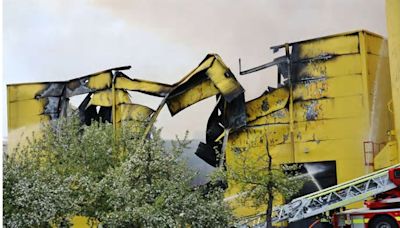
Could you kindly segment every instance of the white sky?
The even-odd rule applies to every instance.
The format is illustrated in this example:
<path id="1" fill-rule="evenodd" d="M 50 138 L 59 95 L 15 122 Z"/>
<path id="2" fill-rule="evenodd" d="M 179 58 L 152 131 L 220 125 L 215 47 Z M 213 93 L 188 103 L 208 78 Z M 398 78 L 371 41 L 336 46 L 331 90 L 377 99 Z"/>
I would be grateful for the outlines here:
<path id="1" fill-rule="evenodd" d="M 238 76 L 238 57 L 242 58 L 243 68 L 253 67 L 270 61 L 275 57 L 269 49 L 269 46 L 353 30 L 364 29 L 386 36 L 384 0 L 206 0 L 198 1 L 176 0 L 29 0 L 3 0 L 3 79 L 2 91 L 3 135 L 6 135 L 6 84 L 39 81 L 67 80 L 113 67 L 132 64 L 132 70 L 125 72 L 131 77 L 157 81 L 172 84 L 198 65 L 207 53 L 218 53 L 244 86 L 247 100 L 258 97 L 268 85 L 272 85 L 276 70 L 271 69 L 254 75 Z M 167 138 L 173 138 L 176 134 L 181 135 L 188 129 L 192 137 L 204 138 L 207 119 L 214 104 L 214 99 L 210 98 L 187 109 L 172 118 L 165 107 L 156 124 L 164 128 L 163 135 Z M 141 96 L 135 101 L 155 107 L 158 101 L 145 96 Z"/>

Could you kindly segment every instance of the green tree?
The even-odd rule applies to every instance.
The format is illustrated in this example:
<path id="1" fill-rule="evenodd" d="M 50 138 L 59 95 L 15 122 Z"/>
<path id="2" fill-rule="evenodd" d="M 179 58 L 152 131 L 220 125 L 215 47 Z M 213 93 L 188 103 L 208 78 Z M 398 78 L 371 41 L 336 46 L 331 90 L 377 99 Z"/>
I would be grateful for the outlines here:
<path id="1" fill-rule="evenodd" d="M 251 158 L 244 152 L 237 155 L 234 167 L 228 167 L 227 178 L 239 185 L 240 190 L 242 193 L 239 199 L 244 205 L 249 205 L 256 208 L 265 207 L 266 225 L 267 228 L 272 228 L 272 216 L 274 199 L 275 200 L 280 197 L 285 200 L 288 199 L 297 194 L 304 184 L 305 179 L 303 178 L 296 177 L 298 167 L 295 165 L 278 165 L 273 163 L 273 159 L 269 151 L 268 140 L 266 140 L 265 154 L 262 154 L 255 158 Z"/>
<path id="2" fill-rule="evenodd" d="M 91 126 L 82 126 L 77 118 L 69 118 L 53 122 L 43 127 L 40 136 L 34 136 L 27 146 L 21 146 L 4 158 L 4 217 L 3 224 L 7 227 L 39 227 L 51 224 L 59 226 L 69 225 L 68 221 L 72 216 L 79 215 L 85 216 L 94 221 L 100 221 L 105 227 L 171 227 L 182 226 L 200 227 L 211 226 L 215 227 L 228 225 L 230 217 L 230 211 L 223 201 L 222 190 L 217 188 L 209 190 L 206 194 L 202 187 L 192 187 L 191 182 L 195 176 L 195 172 L 189 169 L 181 156 L 185 143 L 178 144 L 171 152 L 166 150 L 160 137 L 159 131 L 155 130 L 150 138 L 144 141 L 141 136 L 144 128 L 140 123 L 124 124 L 115 133 L 112 124 L 94 122 Z"/>

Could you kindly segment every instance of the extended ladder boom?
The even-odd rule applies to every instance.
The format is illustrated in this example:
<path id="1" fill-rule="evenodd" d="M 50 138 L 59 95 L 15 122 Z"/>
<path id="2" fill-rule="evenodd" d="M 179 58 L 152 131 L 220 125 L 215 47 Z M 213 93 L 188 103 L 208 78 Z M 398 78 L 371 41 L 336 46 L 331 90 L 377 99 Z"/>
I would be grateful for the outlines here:
<path id="1" fill-rule="evenodd" d="M 290 222 L 296 221 L 316 215 L 360 201 L 367 199 L 369 197 L 388 191 L 397 187 L 396 184 L 391 181 L 389 177 L 389 170 L 400 167 L 400 164 L 366 175 L 356 179 L 309 194 L 295 199 L 285 205 L 274 208 L 272 222 L 278 222 L 287 220 Z"/>

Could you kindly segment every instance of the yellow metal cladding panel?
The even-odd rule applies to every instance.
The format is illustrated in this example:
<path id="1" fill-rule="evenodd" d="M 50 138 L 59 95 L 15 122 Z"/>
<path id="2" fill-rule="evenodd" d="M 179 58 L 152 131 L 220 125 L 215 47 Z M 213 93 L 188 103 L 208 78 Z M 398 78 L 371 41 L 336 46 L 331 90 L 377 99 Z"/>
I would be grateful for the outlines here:
<path id="1" fill-rule="evenodd" d="M 283 144 L 271 145 L 270 148 L 270 152 L 273 160 L 273 164 L 284 164 L 292 162 L 292 154 L 291 149 L 292 147 L 290 143 L 287 142 L 291 141 L 290 140 Z"/>
<path id="2" fill-rule="evenodd" d="M 278 144 L 285 143 L 288 139 L 288 134 L 289 124 L 276 124 L 274 125 L 269 125 L 261 127 L 250 127 L 233 133 L 229 135 L 229 143 L 228 147 L 232 147 L 238 153 L 252 147 L 265 147 L 265 138 L 268 134 L 268 141 L 271 146 Z"/>
<path id="3" fill-rule="evenodd" d="M 369 53 L 367 57 L 367 61 L 368 63 L 367 68 L 369 75 L 371 75 L 384 74 L 389 80 L 390 78 L 389 59 L 388 57 L 370 54 Z M 374 78 L 373 76 L 372 80 Z"/>
<path id="4" fill-rule="evenodd" d="M 154 82 L 142 80 L 135 79 L 131 79 L 127 77 L 117 77 L 116 79 L 115 88 L 118 89 L 124 89 L 133 91 L 137 91 L 154 95 L 159 96 L 164 96 L 170 92 L 172 88 L 172 86 L 165 84 Z"/>
<path id="5" fill-rule="evenodd" d="M 57 112 L 59 104 L 59 97 L 49 97 L 45 98 L 37 99 L 22 100 L 10 102 L 8 104 L 8 124 L 9 130 L 15 129 L 24 126 L 24 124 L 38 124 L 43 121 L 50 119 L 50 117 L 45 115 L 59 115 L 55 112 Z"/>
<path id="6" fill-rule="evenodd" d="M 294 86 L 293 95 L 295 100 L 301 99 L 302 100 L 318 99 L 326 97 L 338 97 L 347 96 L 358 95 L 362 94 L 363 90 L 361 77 L 363 75 L 352 75 L 352 76 L 329 78 L 324 78 L 319 80 L 309 81 L 303 83 L 299 83 Z"/>
<path id="7" fill-rule="evenodd" d="M 237 138 L 232 140 L 232 142 L 230 138 L 229 146 L 227 148 L 227 159 L 229 156 L 229 161 L 231 161 L 226 164 L 232 169 L 237 170 L 242 169 L 244 161 L 246 165 L 250 165 L 254 168 L 258 166 L 265 166 L 265 163 L 260 162 L 261 160 L 265 160 L 266 152 L 266 138 L 265 131 L 258 129 L 253 130 L 260 130 L 254 134 L 258 143 L 254 143 L 254 140 L 249 140 L 247 145 L 243 143 L 244 141 Z"/>
<path id="8" fill-rule="evenodd" d="M 359 32 L 360 42 L 360 49 L 362 72 L 363 78 L 362 76 L 363 91 L 364 89 L 363 96 L 363 102 L 370 111 L 371 107 L 371 100 L 369 96 L 370 89 L 368 83 L 369 74 L 368 69 L 368 61 L 367 55 L 368 57 L 367 45 L 366 38 L 367 34 L 364 30 Z M 366 115 L 369 121 L 371 121 L 371 117 L 370 115 Z"/>
<path id="9" fill-rule="evenodd" d="M 235 160 L 235 156 L 241 154 L 247 155 L 253 159 L 257 158 L 265 155 L 265 150 L 266 142 L 265 138 L 268 137 L 269 147 L 271 154 L 273 158 L 273 163 L 276 164 L 288 163 L 290 156 L 290 145 L 288 142 L 288 135 L 285 129 L 289 129 L 288 123 L 285 125 L 279 125 L 261 128 L 254 128 L 249 131 L 245 131 L 241 132 L 233 137 L 229 136 L 229 142 L 227 148 L 227 165 L 235 165 L 238 161 Z M 250 135 L 253 139 L 245 138 Z M 270 133 L 274 131 L 277 133 Z M 266 134 L 267 131 L 270 134 Z"/>
<path id="10" fill-rule="evenodd" d="M 304 65 L 300 70 L 297 77 L 304 78 L 309 78 L 330 77 L 345 76 L 358 74 L 362 74 L 362 65 L 361 58 L 360 54 L 352 54 L 346 55 L 337 56 L 329 60 L 325 61 L 317 61 Z"/>
<path id="11" fill-rule="evenodd" d="M 389 61 L 388 57 L 385 57 L 374 55 L 369 54 L 367 57 L 367 61 L 368 63 L 367 68 L 369 76 L 370 81 L 373 82 L 376 76 L 377 75 L 381 75 L 388 80 L 390 80 L 390 76 Z"/>
<path id="12" fill-rule="evenodd" d="M 398 154 L 398 146 L 396 141 L 389 141 L 385 146 L 374 158 L 374 169 L 377 170 L 385 168 L 397 163 L 398 159 L 399 161 Z"/>
<path id="13" fill-rule="evenodd" d="M 11 115 L 8 119 L 8 126 L 9 132 L 15 129 L 17 129 L 25 126 L 39 124 L 50 120 L 50 117 L 47 115 Z"/>
<path id="14" fill-rule="evenodd" d="M 233 76 L 234 75 L 229 72 L 229 69 L 221 62 L 223 61 L 218 58 L 213 62 L 213 64 L 209 69 L 208 67 L 207 74 L 208 76 L 212 81 L 224 97 L 228 97 L 230 96 L 228 95 L 242 93 L 243 89 L 239 83 Z"/>
<path id="15" fill-rule="evenodd" d="M 201 83 L 196 85 L 189 90 L 187 90 L 182 93 L 171 98 L 167 100 L 169 110 L 173 115 L 189 106 L 209 97 L 213 96 L 219 93 L 219 91 L 218 90 L 210 80 L 206 80 Z"/>
<path id="16" fill-rule="evenodd" d="M 274 124 L 289 123 L 289 113 L 287 109 L 285 108 L 278 110 L 269 114 L 265 116 L 260 117 L 252 121 L 248 122 L 247 121 L 247 126 L 250 127 L 266 125 L 270 124 Z"/>
<path id="17" fill-rule="evenodd" d="M 112 106 L 113 99 L 113 95 L 111 90 L 102 90 L 104 91 L 99 91 L 94 93 L 90 102 L 91 105 L 95 105 L 99 106 L 110 107 Z M 128 92 L 121 90 L 116 90 L 116 104 L 127 103 L 131 103 Z"/>
<path id="18" fill-rule="evenodd" d="M 380 89 L 387 89 L 391 91 L 390 84 L 390 78 L 389 59 L 386 57 L 378 56 L 376 55 L 368 54 L 367 58 L 368 66 L 367 64 L 368 78 L 368 82 L 369 90 L 371 94 L 374 92 L 374 86 L 380 86 L 380 84 L 376 85 L 374 84 L 379 81 L 375 81 L 377 80 L 384 80 L 389 82 L 387 88 L 384 87 Z"/>
<path id="19" fill-rule="evenodd" d="M 393 105 L 395 120 L 395 132 L 398 145 L 400 145 L 400 0 L 386 0 L 387 29 L 388 31 L 388 45 L 389 53 L 390 69 L 392 92 Z M 400 155 L 400 150 L 398 150 L 398 154 Z"/>
<path id="20" fill-rule="evenodd" d="M 354 118 L 332 119 L 312 121 L 300 122 L 295 124 L 294 139 L 296 143 L 314 141 L 318 144 L 320 141 L 338 139 L 351 139 L 351 138 L 359 140 L 361 135 L 366 135 L 366 130 L 368 130 L 368 126 L 366 125 L 366 121 L 360 121 L 359 116 Z M 361 140 L 358 144 L 362 144 Z"/>
<path id="21" fill-rule="evenodd" d="M 116 109 L 117 114 L 116 118 L 117 122 L 125 121 L 130 120 L 135 120 L 142 121 L 148 119 L 154 112 L 155 111 L 150 108 L 142 105 L 136 104 L 121 104 L 117 106 L 117 111 Z"/>
<path id="22" fill-rule="evenodd" d="M 29 141 L 25 139 L 28 137 L 32 137 L 33 133 L 36 137 L 40 137 L 41 135 L 40 129 L 41 125 L 42 124 L 38 122 L 40 121 L 48 121 L 47 117 L 45 116 L 36 116 L 38 117 L 42 117 L 43 119 L 38 121 L 38 120 L 33 121 L 32 120 L 33 124 L 28 122 L 22 123 L 20 123 L 19 125 L 21 126 L 12 128 L 8 127 L 8 138 L 7 151 L 8 153 L 12 153 L 18 145 L 21 146 L 25 146 Z M 13 123 L 17 125 L 18 123 L 14 121 Z"/>
<path id="23" fill-rule="evenodd" d="M 37 83 L 33 84 L 25 84 L 7 85 L 7 89 L 8 95 L 7 93 L 8 101 L 11 102 L 21 100 L 33 99 L 34 98 L 39 94 L 48 86 L 47 83 Z"/>
<path id="24" fill-rule="evenodd" d="M 333 54 L 338 55 L 359 53 L 358 44 L 358 37 L 357 33 L 352 35 L 347 35 L 331 37 L 330 38 L 313 40 L 308 42 L 301 43 L 299 46 L 299 56 L 301 59 L 306 58 L 310 58 L 318 56 L 324 54 Z"/>
<path id="25" fill-rule="evenodd" d="M 365 38 L 367 51 L 368 54 L 370 54 L 382 56 L 388 56 L 388 52 L 387 41 L 382 37 L 381 37 L 367 33 Z"/>
<path id="26" fill-rule="evenodd" d="M 111 87 L 111 84 L 112 76 L 110 72 L 107 72 L 92 76 L 89 77 L 87 85 L 89 88 L 97 90 Z"/>
<path id="27" fill-rule="evenodd" d="M 260 117 L 264 116 L 281 109 L 284 108 L 288 101 L 289 97 L 289 91 L 285 88 L 279 88 L 270 93 L 268 93 L 264 95 L 246 103 L 246 107 L 247 121 L 252 121 Z"/>
<path id="28" fill-rule="evenodd" d="M 239 154 L 234 150 L 238 147 L 234 147 L 231 149 L 227 150 L 227 156 L 234 161 L 227 164 L 229 168 L 235 170 L 239 170 L 243 168 L 243 162 L 245 161 L 246 164 L 254 168 L 258 168 L 265 167 L 266 157 L 266 149 L 265 145 L 260 145 L 260 146 L 248 148 L 246 151 Z M 270 146 L 269 149 L 271 155 L 274 161 L 273 164 L 277 166 L 281 164 L 288 163 L 291 155 L 280 152 L 276 153 L 283 148 L 287 148 L 289 152 L 291 147 L 286 144 L 281 144 L 274 146 Z M 236 186 L 232 185 L 228 188 L 236 188 Z M 230 181 L 231 184 L 236 182 Z M 275 150 L 275 148 L 279 148 L 279 150 Z M 259 157 L 263 155 L 265 157 Z"/>
<path id="29" fill-rule="evenodd" d="M 371 112 L 371 128 L 370 132 L 374 133 L 370 135 L 373 137 L 368 140 L 372 140 L 376 142 L 380 142 L 387 141 L 387 131 L 394 129 L 394 117 L 392 112 L 390 112 L 387 105 L 392 99 L 391 83 L 388 58 L 371 54 L 368 54 L 367 58 L 368 66 L 368 74 L 369 100 Z"/>
<path id="30" fill-rule="evenodd" d="M 48 99 L 46 98 L 42 98 L 44 99 L 34 99 L 18 101 L 13 102 L 9 103 L 8 107 L 9 111 L 12 115 L 10 118 L 14 117 L 19 116 L 19 118 L 24 118 L 28 115 L 36 115 L 43 114 L 45 111 L 45 107 L 48 103 Z"/>
<path id="31" fill-rule="evenodd" d="M 340 97 L 323 99 L 315 100 L 294 102 L 294 119 L 297 121 L 305 121 L 327 119 L 337 118 L 356 117 L 360 117 L 360 118 L 364 115 L 368 115 L 367 111 L 364 106 L 362 96 L 358 95 L 359 96 Z"/>

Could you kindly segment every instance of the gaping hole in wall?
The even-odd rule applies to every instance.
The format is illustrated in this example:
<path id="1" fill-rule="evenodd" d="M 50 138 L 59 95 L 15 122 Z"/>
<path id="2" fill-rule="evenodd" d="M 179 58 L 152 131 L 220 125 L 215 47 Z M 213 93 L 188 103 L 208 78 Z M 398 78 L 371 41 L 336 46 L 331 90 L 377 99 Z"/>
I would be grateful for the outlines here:
<path id="1" fill-rule="evenodd" d="M 97 105 L 91 104 L 92 99 L 94 94 L 89 93 L 87 94 L 83 94 L 74 96 L 70 98 L 70 104 L 69 106 L 71 111 L 66 115 L 70 115 L 75 113 L 79 115 L 81 122 L 87 125 L 91 125 L 92 121 L 112 122 L 112 107 Z"/>
<path id="2" fill-rule="evenodd" d="M 161 102 L 162 102 L 163 98 L 150 95 L 139 92 L 132 91 L 128 91 L 128 93 L 132 102 L 132 103 L 146 106 L 154 110 L 157 110 L 158 107 Z"/>

